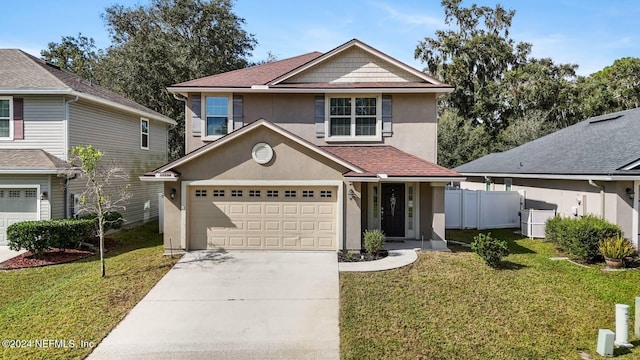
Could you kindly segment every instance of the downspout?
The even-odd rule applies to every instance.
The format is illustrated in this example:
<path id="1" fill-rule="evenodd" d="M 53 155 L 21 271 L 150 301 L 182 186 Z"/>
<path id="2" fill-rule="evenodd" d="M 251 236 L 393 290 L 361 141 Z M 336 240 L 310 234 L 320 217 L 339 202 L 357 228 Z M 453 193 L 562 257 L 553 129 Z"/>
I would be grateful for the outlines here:
<path id="1" fill-rule="evenodd" d="M 64 145 L 63 160 L 68 162 L 69 142 L 69 133 L 68 131 L 69 127 L 68 125 L 70 116 L 69 105 L 71 103 L 77 102 L 80 98 L 76 95 L 73 99 L 65 100 L 65 108 L 64 131 Z M 63 218 L 68 218 L 68 184 L 69 180 L 75 179 L 78 175 L 74 175 L 71 179 L 66 175 L 64 180 L 63 195 L 63 203 L 64 209 L 63 214 Z"/>
<path id="2" fill-rule="evenodd" d="M 76 102 L 80 99 L 77 95 L 72 99 L 66 100 L 65 103 L 65 109 L 64 132 L 64 146 L 63 159 L 64 161 L 68 161 L 69 139 L 69 125 L 68 125 L 70 118 L 69 104 Z"/>
<path id="3" fill-rule="evenodd" d="M 605 194 L 604 189 L 605 191 L 604 185 L 598 185 L 591 179 L 588 180 L 589 185 L 590 185 L 599 189 L 600 189 L 601 210 L 600 212 L 603 219 L 605 218 Z"/>

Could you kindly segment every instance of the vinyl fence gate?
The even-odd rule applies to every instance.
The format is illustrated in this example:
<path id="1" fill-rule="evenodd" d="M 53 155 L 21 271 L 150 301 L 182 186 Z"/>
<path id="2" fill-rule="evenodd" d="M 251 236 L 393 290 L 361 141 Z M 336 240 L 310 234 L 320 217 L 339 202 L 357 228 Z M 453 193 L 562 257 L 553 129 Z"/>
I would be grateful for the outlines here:
<path id="1" fill-rule="evenodd" d="M 447 189 L 445 192 L 445 229 L 477 229 L 508 228 L 516 228 L 520 227 L 520 212 L 523 202 L 523 197 L 518 191 L 491 191 L 458 189 L 452 190 Z"/>

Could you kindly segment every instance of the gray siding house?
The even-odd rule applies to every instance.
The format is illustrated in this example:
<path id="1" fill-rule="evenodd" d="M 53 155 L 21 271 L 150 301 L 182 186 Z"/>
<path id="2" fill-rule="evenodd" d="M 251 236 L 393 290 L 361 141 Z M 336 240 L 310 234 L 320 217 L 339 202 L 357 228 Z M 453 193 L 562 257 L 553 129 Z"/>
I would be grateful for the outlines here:
<path id="1" fill-rule="evenodd" d="M 164 236 L 166 248 L 190 250 L 212 248 L 265 250 L 274 249 L 299 250 L 359 250 L 364 229 L 381 229 L 390 238 L 431 240 L 434 246 L 444 246 L 444 187 L 449 182 L 463 179 L 455 172 L 436 165 L 437 133 L 436 96 L 451 91 L 451 87 L 355 39 L 326 53 L 314 52 L 270 63 L 206 77 L 174 85 L 168 89 L 185 102 L 187 128 L 185 136 L 187 155 L 146 174 L 142 180 L 164 183 Z"/>
<path id="2" fill-rule="evenodd" d="M 134 196 L 123 215 L 127 222 L 145 221 L 158 216 L 158 193 L 162 193 L 162 187 L 155 184 L 139 182 L 138 176 L 149 168 L 161 165 L 167 161 L 167 131 L 170 126 L 175 125 L 175 121 L 112 92 L 95 85 L 55 66 L 16 49 L 0 49 L 0 245 L 6 245 L 5 228 L 16 221 L 62 218 L 70 217 L 77 211 L 74 196 L 81 193 L 83 185 L 80 181 L 68 179 L 63 175 L 68 167 L 69 149 L 77 145 L 93 145 L 104 152 L 106 161 L 114 160 L 130 173 L 130 183 Z"/>
<path id="3" fill-rule="evenodd" d="M 575 217 L 590 214 L 602 217 L 621 226 L 625 236 L 638 248 L 640 212 L 640 107 L 590 118 L 571 126 L 502 153 L 494 153 L 454 168 L 468 179 L 460 184 L 462 188 L 479 190 L 510 190 L 522 192 L 525 196 L 525 207 L 533 209 L 554 210 L 561 216 Z"/>

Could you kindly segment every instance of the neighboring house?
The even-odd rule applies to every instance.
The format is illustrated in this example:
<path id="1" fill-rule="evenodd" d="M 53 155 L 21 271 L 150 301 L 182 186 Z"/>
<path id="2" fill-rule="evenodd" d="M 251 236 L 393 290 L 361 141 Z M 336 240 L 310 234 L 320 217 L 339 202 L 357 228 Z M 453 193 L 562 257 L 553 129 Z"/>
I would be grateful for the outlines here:
<path id="1" fill-rule="evenodd" d="M 494 153 L 454 168 L 468 179 L 460 185 L 468 189 L 509 190 L 523 191 L 526 199 L 525 207 L 535 209 L 551 209 L 564 216 L 581 216 L 587 214 L 597 215 L 621 226 L 625 235 L 638 247 L 638 234 L 640 182 L 640 108 L 589 118 L 579 123 L 502 153 Z"/>
<path id="2" fill-rule="evenodd" d="M 130 174 L 131 189 L 134 195 L 123 214 L 127 222 L 143 221 L 158 216 L 158 193 L 162 193 L 162 187 L 155 184 L 139 182 L 138 175 L 150 167 L 159 166 L 167 161 L 167 131 L 169 126 L 175 125 L 175 121 L 112 92 L 91 83 L 57 67 L 17 49 L 0 49 L 0 245 L 6 245 L 6 226 L 19 221 L 72 217 L 77 210 L 77 195 L 82 192 L 84 184 L 78 180 L 67 179 L 69 149 L 77 145 L 92 145 L 104 152 L 106 161 L 114 160 Z"/>
<path id="3" fill-rule="evenodd" d="M 204 248 L 321 250 L 360 249 L 362 233 L 365 229 L 382 229 L 389 238 L 435 240 L 444 245 L 444 186 L 451 181 L 461 181 L 461 177 L 455 172 L 436 165 L 437 132 L 436 95 L 452 91 L 451 87 L 357 40 L 352 40 L 324 54 L 315 52 L 283 60 L 202 78 L 174 85 L 168 89 L 186 103 L 186 156 L 142 176 L 143 180 L 164 182 L 165 200 L 164 238 L 166 248 L 191 250 Z"/>

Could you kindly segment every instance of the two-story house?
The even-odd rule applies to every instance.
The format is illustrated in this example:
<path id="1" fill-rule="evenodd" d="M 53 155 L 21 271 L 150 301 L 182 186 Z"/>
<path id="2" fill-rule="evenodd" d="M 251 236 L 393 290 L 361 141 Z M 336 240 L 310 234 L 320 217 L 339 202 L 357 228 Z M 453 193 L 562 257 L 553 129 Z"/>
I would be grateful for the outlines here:
<path id="1" fill-rule="evenodd" d="M 451 91 L 451 87 L 357 40 L 352 40 L 326 53 L 314 52 L 283 60 L 193 80 L 171 86 L 169 90 L 185 102 L 187 130 L 185 136 L 187 155 L 144 175 L 141 180 L 164 182 L 164 236 L 166 248 L 191 250 L 207 248 L 317 250 L 360 249 L 364 229 L 382 229 L 388 238 L 444 241 L 444 186 L 451 181 L 460 181 L 460 174 L 436 165 L 437 133 L 436 96 Z"/>
<path id="2" fill-rule="evenodd" d="M 167 141 L 168 127 L 176 124 L 174 120 L 114 93 L 17 49 L 0 49 L 0 245 L 6 245 L 6 227 L 15 222 L 27 220 L 40 220 L 70 217 L 77 211 L 77 199 L 85 184 L 69 175 L 69 149 L 77 145 L 93 145 L 105 154 L 105 162 L 114 161 L 131 175 L 129 181 L 133 197 L 123 214 L 128 223 L 147 220 L 158 216 L 158 194 L 163 191 L 160 185 L 138 181 L 138 174 L 167 162 Z"/>

